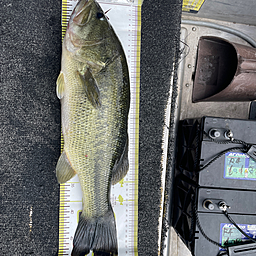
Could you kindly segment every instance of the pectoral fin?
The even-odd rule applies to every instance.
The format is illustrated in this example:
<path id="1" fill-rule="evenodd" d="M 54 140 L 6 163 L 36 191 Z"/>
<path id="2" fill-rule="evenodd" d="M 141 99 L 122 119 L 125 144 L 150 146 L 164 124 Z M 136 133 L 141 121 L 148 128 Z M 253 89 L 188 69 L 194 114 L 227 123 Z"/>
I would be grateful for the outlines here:
<path id="1" fill-rule="evenodd" d="M 113 169 L 112 176 L 112 185 L 116 184 L 117 183 L 123 179 L 127 173 L 129 168 L 128 153 L 128 138 L 127 138 L 123 153 L 120 158 L 118 162 L 115 165 Z"/>
<path id="2" fill-rule="evenodd" d="M 56 174 L 59 184 L 64 183 L 71 179 L 76 173 L 71 166 L 69 161 L 66 155 L 65 151 L 64 150 L 60 157 L 57 164 L 56 169 Z"/>
<path id="3" fill-rule="evenodd" d="M 101 107 L 100 91 L 99 91 L 97 83 L 89 69 L 88 69 L 83 73 L 78 71 L 78 74 L 80 81 L 84 87 L 86 95 L 88 99 L 93 106 L 93 107 L 97 108 Z"/>
<path id="4" fill-rule="evenodd" d="M 56 86 L 57 84 L 56 91 L 57 96 L 59 99 L 63 98 L 64 94 L 64 75 L 61 71 L 57 79 Z"/>

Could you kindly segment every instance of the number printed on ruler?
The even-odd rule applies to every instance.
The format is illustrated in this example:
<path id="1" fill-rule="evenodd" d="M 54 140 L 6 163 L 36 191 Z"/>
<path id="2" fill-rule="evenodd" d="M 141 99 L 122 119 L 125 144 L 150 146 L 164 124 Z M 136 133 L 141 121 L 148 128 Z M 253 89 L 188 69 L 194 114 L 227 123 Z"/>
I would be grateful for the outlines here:
<path id="1" fill-rule="evenodd" d="M 138 215 L 137 211 L 138 189 L 138 130 L 138 115 L 139 103 L 138 99 L 139 95 L 139 57 L 140 51 L 138 47 L 140 43 L 140 33 L 138 33 L 138 28 L 140 24 L 139 16 L 140 18 L 140 7 L 128 5 L 113 4 L 99 2 L 104 11 L 110 10 L 106 14 L 109 20 L 120 40 L 124 49 L 126 55 L 129 68 L 131 88 L 131 102 L 129 116 L 129 123 L 128 127 L 129 137 L 129 171 L 125 178 L 111 188 L 111 202 L 114 209 L 116 220 L 118 240 L 118 245 L 119 255 L 137 255 L 137 231 Z M 60 212 L 59 243 L 59 255 L 71 255 L 74 234 L 82 208 L 82 193 L 77 175 L 65 184 L 60 185 Z M 68 21 L 73 9 L 78 1 L 64 0 L 62 10 L 62 31 L 64 36 Z"/>

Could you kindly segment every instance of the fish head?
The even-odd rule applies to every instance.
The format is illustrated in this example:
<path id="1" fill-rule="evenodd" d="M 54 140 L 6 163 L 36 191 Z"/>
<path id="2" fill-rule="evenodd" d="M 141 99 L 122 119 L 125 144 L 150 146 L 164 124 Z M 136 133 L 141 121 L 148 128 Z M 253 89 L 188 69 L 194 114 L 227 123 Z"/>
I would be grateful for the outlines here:
<path id="1" fill-rule="evenodd" d="M 76 6 L 70 18 L 66 34 L 66 41 L 68 41 L 67 46 L 69 51 L 76 50 L 84 46 L 89 46 L 101 43 L 105 38 L 107 34 L 107 31 L 111 30 L 111 26 L 108 21 L 103 10 L 101 8 L 99 4 L 94 0 L 80 0 Z"/>

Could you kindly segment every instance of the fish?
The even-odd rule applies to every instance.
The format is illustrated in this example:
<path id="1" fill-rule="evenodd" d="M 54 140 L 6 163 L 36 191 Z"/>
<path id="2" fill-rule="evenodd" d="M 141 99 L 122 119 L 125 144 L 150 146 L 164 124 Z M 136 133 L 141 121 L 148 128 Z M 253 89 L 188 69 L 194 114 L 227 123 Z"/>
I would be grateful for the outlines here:
<path id="1" fill-rule="evenodd" d="M 129 166 L 128 153 L 129 149 L 128 126 L 128 119 L 130 104 L 130 86 L 128 66 L 125 54 L 122 45 L 104 12 L 95 0 L 79 0 L 70 17 L 62 46 L 61 69 L 56 82 L 56 92 L 61 104 L 61 121 L 64 144 L 63 149 L 56 166 L 56 175 L 59 183 L 65 183 L 76 175 L 78 176 L 83 196 L 82 212 L 79 218 L 73 241 L 72 256 L 78 256 L 87 254 L 91 251 L 98 255 L 118 255 L 118 244 L 115 218 L 110 198 L 111 186 L 122 180 L 128 172 Z"/>

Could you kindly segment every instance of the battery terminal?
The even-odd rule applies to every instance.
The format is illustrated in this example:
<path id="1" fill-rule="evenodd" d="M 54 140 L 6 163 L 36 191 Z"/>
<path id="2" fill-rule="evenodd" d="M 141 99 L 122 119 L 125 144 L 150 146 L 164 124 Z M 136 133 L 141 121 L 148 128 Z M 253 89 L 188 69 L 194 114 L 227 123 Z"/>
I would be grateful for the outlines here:
<path id="1" fill-rule="evenodd" d="M 221 136 L 221 132 L 217 129 L 213 128 L 209 130 L 208 134 L 210 138 L 215 139 L 220 137 Z"/>
<path id="2" fill-rule="evenodd" d="M 203 202 L 203 206 L 205 209 L 213 211 L 215 207 L 214 208 L 214 204 L 211 200 L 207 199 Z"/>
<path id="3" fill-rule="evenodd" d="M 222 201 L 221 200 L 218 204 L 220 210 L 225 211 L 223 212 L 228 211 L 226 210 L 232 208 L 225 203 L 227 202 Z"/>
<path id="4" fill-rule="evenodd" d="M 234 140 L 234 135 L 232 131 L 231 130 L 227 130 L 224 134 L 224 136 L 228 139 L 232 141 Z"/>

